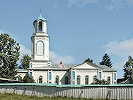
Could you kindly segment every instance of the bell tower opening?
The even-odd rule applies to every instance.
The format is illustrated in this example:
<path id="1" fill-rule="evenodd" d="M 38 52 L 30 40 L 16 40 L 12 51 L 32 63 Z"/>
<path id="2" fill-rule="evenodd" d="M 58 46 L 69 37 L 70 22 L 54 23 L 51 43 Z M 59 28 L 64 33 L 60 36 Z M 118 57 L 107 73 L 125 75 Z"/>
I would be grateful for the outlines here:
<path id="1" fill-rule="evenodd" d="M 38 26 L 39 31 L 42 31 L 42 22 L 40 20 L 39 24 L 39 28 Z"/>

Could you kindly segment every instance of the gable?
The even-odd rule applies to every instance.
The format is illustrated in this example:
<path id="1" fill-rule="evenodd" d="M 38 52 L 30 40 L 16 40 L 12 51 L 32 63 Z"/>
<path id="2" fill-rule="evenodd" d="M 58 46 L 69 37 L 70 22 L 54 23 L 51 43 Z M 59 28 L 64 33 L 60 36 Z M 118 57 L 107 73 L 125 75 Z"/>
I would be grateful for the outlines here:
<path id="1" fill-rule="evenodd" d="M 94 64 L 90 63 L 83 63 L 79 65 L 78 65 L 72 68 L 77 69 L 101 69 L 101 68 Z"/>

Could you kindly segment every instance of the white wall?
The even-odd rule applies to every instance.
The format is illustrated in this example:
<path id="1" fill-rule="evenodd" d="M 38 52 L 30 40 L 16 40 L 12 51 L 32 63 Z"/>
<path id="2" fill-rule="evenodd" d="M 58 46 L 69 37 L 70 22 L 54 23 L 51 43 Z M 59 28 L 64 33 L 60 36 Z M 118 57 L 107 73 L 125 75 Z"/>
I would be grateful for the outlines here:
<path id="1" fill-rule="evenodd" d="M 77 84 L 77 77 L 79 74 L 81 78 L 81 82 L 80 80 L 81 84 L 85 84 L 85 76 L 88 75 L 89 75 L 89 83 L 90 85 L 93 81 L 93 78 L 96 74 L 98 76 L 97 70 L 76 70 L 75 73 L 75 80 L 76 78 L 75 84 Z"/>
<path id="2" fill-rule="evenodd" d="M 47 81 L 47 71 L 32 71 L 32 75 L 36 83 L 39 83 L 39 76 L 42 76 L 43 77 L 42 82 L 43 83 L 47 83 L 48 79 Z"/>
<path id="3" fill-rule="evenodd" d="M 52 83 L 55 83 L 55 79 L 58 74 L 59 78 L 59 85 L 64 84 L 65 84 L 65 76 L 68 76 L 68 81 L 69 79 L 69 72 L 67 71 L 52 71 Z"/>

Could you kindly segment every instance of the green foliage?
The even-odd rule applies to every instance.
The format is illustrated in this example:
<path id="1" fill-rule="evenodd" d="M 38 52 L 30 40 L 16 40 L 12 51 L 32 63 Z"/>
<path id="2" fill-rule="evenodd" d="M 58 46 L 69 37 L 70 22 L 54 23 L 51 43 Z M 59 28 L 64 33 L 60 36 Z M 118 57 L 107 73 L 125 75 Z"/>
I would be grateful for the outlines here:
<path id="1" fill-rule="evenodd" d="M 95 79 L 95 82 L 91 83 L 92 84 L 99 84 L 104 85 L 109 84 L 109 82 L 104 80 L 103 78 L 103 80 Z"/>
<path id="2" fill-rule="evenodd" d="M 105 65 L 111 68 L 112 66 L 112 64 L 111 59 L 107 53 L 102 57 L 102 62 L 101 60 L 100 65 Z"/>
<path id="3" fill-rule="evenodd" d="M 19 60 L 19 52 L 20 48 L 19 43 L 16 43 L 16 41 L 10 37 L 11 36 L 5 33 L 3 34 L 2 32 L 0 35 L 0 77 L 6 78 L 15 79 L 15 76 L 17 73 L 15 69 L 17 65 L 17 61 Z"/>
<path id="4" fill-rule="evenodd" d="M 35 82 L 33 78 L 34 77 L 30 77 L 29 74 L 26 74 L 23 79 L 23 82 L 26 83 L 34 83 Z"/>
<path id="5" fill-rule="evenodd" d="M 29 60 L 31 60 L 31 56 L 30 58 L 28 54 L 24 55 L 23 54 L 21 61 L 20 60 L 21 64 L 20 66 L 22 66 L 19 68 L 24 68 L 25 69 L 29 68 Z"/>
<path id="6" fill-rule="evenodd" d="M 87 59 L 83 62 L 88 62 L 93 63 L 93 60 L 89 58 Z"/>
<path id="7" fill-rule="evenodd" d="M 128 58 L 128 60 L 123 67 L 124 67 L 123 71 L 124 69 L 124 79 L 127 80 L 128 78 L 129 82 L 129 83 L 133 83 L 133 59 L 130 55 Z"/>

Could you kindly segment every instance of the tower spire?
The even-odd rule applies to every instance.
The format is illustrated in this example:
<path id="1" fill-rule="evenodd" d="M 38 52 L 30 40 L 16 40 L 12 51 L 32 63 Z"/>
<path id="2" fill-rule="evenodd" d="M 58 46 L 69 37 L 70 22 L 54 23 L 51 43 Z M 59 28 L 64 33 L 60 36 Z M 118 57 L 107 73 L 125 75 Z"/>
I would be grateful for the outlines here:
<path id="1" fill-rule="evenodd" d="M 39 15 L 38 20 L 41 19 L 41 20 L 45 20 L 46 22 L 46 19 L 42 16 L 41 12 L 41 8 L 40 10 L 40 17 Z"/>
<path id="2" fill-rule="evenodd" d="M 41 8 L 40 10 L 40 16 L 41 14 Z"/>

